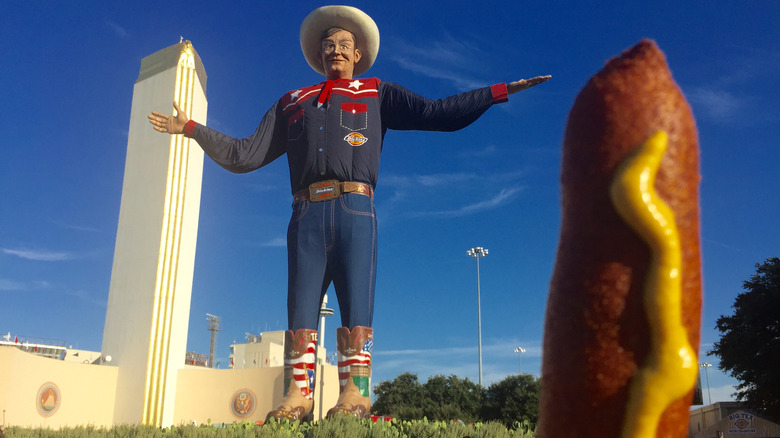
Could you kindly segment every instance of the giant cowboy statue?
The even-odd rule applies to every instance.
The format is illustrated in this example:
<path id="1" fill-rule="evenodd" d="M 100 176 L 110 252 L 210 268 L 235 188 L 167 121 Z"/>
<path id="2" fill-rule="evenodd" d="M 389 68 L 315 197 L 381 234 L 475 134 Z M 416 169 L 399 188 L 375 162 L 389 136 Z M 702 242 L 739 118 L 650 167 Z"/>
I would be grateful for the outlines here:
<path id="1" fill-rule="evenodd" d="M 499 84 L 437 100 L 426 99 L 396 84 L 373 78 L 354 78 L 368 71 L 377 57 L 380 34 L 374 20 L 358 9 L 346 6 L 325 6 L 312 11 L 301 24 L 300 43 L 306 60 L 313 69 L 326 77 L 325 82 L 291 91 L 282 96 L 265 115 L 253 135 L 243 139 L 233 138 L 190 120 L 174 101 L 175 116 L 154 112 L 148 116 L 155 130 L 193 138 L 215 162 L 231 172 L 242 173 L 258 169 L 287 153 L 294 204 L 288 231 L 288 328 L 284 348 L 286 392 L 279 406 L 268 414 L 268 418 L 298 420 L 309 416 L 313 407 L 313 380 L 308 376 L 314 371 L 319 304 L 332 281 L 337 295 L 343 326 L 337 329 L 337 342 L 340 391 L 337 405 L 328 411 L 328 416 L 343 414 L 364 417 L 370 414 L 371 351 L 373 344 L 372 323 L 377 253 L 377 224 L 373 201 L 384 135 L 388 129 L 405 130 L 455 131 L 468 126 L 494 104 L 507 101 L 509 95 L 547 81 L 550 75 Z"/>

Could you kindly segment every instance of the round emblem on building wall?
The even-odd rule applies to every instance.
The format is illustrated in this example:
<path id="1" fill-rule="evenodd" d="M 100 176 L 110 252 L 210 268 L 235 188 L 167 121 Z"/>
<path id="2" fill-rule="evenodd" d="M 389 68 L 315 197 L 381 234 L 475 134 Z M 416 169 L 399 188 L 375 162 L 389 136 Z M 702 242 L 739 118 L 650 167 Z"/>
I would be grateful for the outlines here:
<path id="1" fill-rule="evenodd" d="M 237 417 L 242 418 L 248 417 L 254 411 L 256 399 L 254 393 L 247 389 L 243 389 L 238 391 L 232 396 L 230 405 L 232 413 Z"/>
<path id="2" fill-rule="evenodd" d="M 47 382 L 42 385 L 37 394 L 36 404 L 39 414 L 45 417 L 48 417 L 54 414 L 60 406 L 61 398 L 59 389 L 53 382 Z"/>

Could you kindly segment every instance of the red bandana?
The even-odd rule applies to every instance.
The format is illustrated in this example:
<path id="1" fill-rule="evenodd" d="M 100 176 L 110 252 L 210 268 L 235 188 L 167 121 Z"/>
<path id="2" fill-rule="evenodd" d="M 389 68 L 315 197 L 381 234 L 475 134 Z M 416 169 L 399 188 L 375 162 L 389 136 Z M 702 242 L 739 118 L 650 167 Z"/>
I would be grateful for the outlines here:
<path id="1" fill-rule="evenodd" d="M 334 81 L 329 79 L 324 83 L 324 84 L 319 95 L 318 100 L 318 107 L 325 105 L 329 101 L 334 85 Z"/>

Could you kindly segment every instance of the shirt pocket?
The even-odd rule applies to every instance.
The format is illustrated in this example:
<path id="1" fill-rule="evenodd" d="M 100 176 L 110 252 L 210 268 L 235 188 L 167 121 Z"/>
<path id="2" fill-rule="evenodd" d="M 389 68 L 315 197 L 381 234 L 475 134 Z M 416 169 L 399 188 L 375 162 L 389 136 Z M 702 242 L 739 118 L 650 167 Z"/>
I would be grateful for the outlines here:
<path id="1" fill-rule="evenodd" d="M 304 108 L 298 108 L 295 112 L 288 117 L 287 140 L 290 141 L 299 140 L 303 134 L 305 121 L 304 112 Z"/>
<path id="2" fill-rule="evenodd" d="M 354 132 L 367 129 L 367 104 L 356 102 L 345 102 L 341 104 L 340 119 L 340 123 L 342 127 Z"/>

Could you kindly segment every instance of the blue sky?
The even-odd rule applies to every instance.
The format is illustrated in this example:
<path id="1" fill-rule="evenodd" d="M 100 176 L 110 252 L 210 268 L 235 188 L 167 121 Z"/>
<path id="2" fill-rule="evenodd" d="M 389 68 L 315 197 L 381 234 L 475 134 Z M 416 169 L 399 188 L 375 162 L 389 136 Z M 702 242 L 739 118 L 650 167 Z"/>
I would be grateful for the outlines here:
<path id="1" fill-rule="evenodd" d="M 780 136 L 780 29 L 780 3 L 773 1 L 735 2 L 556 2 L 422 2 L 352 2 L 374 18 L 381 32 L 380 53 L 369 74 L 401 84 L 428 97 L 442 97 L 475 87 L 551 73 L 551 81 L 512 97 L 509 102 L 493 108 L 471 126 L 457 133 L 388 132 L 375 204 L 379 215 L 379 263 L 375 318 L 374 383 L 392 378 L 406 370 L 424 379 L 433 374 L 454 374 L 477 381 L 476 262 L 465 254 L 472 246 L 484 246 L 491 252 L 481 263 L 483 370 L 486 385 L 518 371 L 540 374 L 542 331 L 547 291 L 554 262 L 560 221 L 559 172 L 563 132 L 569 108 L 582 85 L 612 57 L 644 38 L 654 39 L 665 53 L 674 76 L 695 111 L 701 147 L 701 228 L 704 286 L 701 351 L 705 353 L 720 336 L 714 327 L 717 316 L 730 313 L 732 302 L 759 262 L 778 254 L 780 209 L 777 147 Z M 143 57 L 185 39 L 191 40 L 207 71 L 208 125 L 235 136 L 249 136 L 265 112 L 285 91 L 320 82 L 299 51 L 298 28 L 305 14 L 323 3 L 308 2 L 1 2 L 0 7 L 0 130 L 3 134 L 0 174 L 0 333 L 63 339 L 77 348 L 100 350 L 119 209 L 133 86 Z M 286 163 L 283 159 L 247 176 L 230 174 L 207 160 L 204 172 L 188 349 L 207 354 L 209 346 L 206 312 L 222 318 L 217 354 L 224 365 L 231 341 L 243 342 L 245 333 L 286 328 L 286 253 L 284 241 L 291 203 Z M 708 372 L 713 401 L 728 399 L 735 381 L 714 367 Z M 339 313 L 326 321 L 326 347 L 333 352 Z M 517 345 L 527 349 L 520 359 L 513 350 Z"/>

